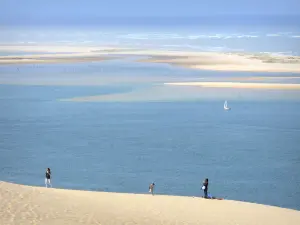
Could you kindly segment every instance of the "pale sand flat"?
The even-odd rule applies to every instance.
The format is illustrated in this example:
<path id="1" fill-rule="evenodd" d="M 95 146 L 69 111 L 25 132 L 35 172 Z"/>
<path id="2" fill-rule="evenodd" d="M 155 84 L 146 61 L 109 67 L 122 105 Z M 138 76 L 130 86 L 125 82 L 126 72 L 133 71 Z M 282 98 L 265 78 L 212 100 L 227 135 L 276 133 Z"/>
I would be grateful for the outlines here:
<path id="1" fill-rule="evenodd" d="M 56 58 L 52 56 L 53 57 L 35 58 L 14 58 L 16 59 L 10 58 L 4 59 L 0 59 L 0 65 L 9 65 L 14 64 L 12 65 L 31 64 L 52 64 L 67 63 L 71 63 L 90 62 L 94 62 L 108 60 L 117 59 L 117 57 L 107 56 L 108 57 L 102 56 L 92 57 L 88 56 L 74 57 L 68 57 Z"/>
<path id="2" fill-rule="evenodd" d="M 221 79 L 225 79 L 229 81 L 231 80 L 240 81 L 247 81 L 254 80 L 252 81 L 259 80 L 257 81 L 262 80 L 296 80 L 300 79 L 300 77 L 288 77 L 290 76 L 282 77 L 284 76 L 278 77 L 267 77 L 261 76 L 258 76 L 254 77 L 225 77 Z M 216 78 L 214 79 L 219 79 L 220 81 L 220 78 Z"/>
<path id="3" fill-rule="evenodd" d="M 210 225 L 269 225 L 298 225 L 300 221 L 300 211 L 250 203 L 225 200 L 208 200 L 196 197 L 187 197 L 138 194 L 127 194 L 83 191 L 46 188 L 26 186 L 8 183 L 0 181 L 0 223 L 4 225 L 27 225 L 32 224 L 55 225 L 62 224 L 67 225 L 88 224 L 115 225 L 130 224 L 153 225 L 189 224 Z"/>
<path id="4" fill-rule="evenodd" d="M 45 59 L 51 59 L 51 63 L 58 63 L 69 58 L 68 62 L 79 62 L 75 57 L 86 57 L 93 56 L 94 58 L 104 56 L 113 56 L 115 55 L 127 57 L 129 56 L 148 57 L 147 59 L 140 59 L 136 61 L 141 62 L 165 63 L 194 69 L 228 71 L 241 71 L 264 72 L 287 72 L 300 73 L 300 56 L 290 56 L 266 54 L 236 53 L 206 52 L 175 51 L 148 49 L 115 48 L 91 46 L 33 46 L 0 46 L 0 51 L 27 51 L 30 53 L 33 48 L 33 51 L 51 52 L 54 54 L 44 54 L 20 56 L 0 56 L 0 64 L 15 63 L 15 64 L 24 63 L 26 59 L 28 63 L 45 63 Z M 88 59 L 92 61 L 96 59 Z"/>
<path id="5" fill-rule="evenodd" d="M 205 87 L 224 88 L 240 88 L 259 89 L 280 89 L 299 90 L 300 88 L 300 84 L 274 83 L 251 83 L 233 82 L 179 82 L 175 83 L 165 83 L 165 85 L 182 86 L 198 86 Z"/>
<path id="6" fill-rule="evenodd" d="M 151 55 L 151 58 L 148 59 L 138 60 L 142 62 L 161 63 L 169 64 L 193 69 L 209 70 L 220 71 L 232 71 L 255 72 L 285 72 L 300 73 L 300 58 L 297 57 L 292 63 L 285 61 L 285 58 L 279 59 L 273 58 L 267 62 L 264 58 L 256 58 L 248 56 L 236 55 L 227 55 L 223 53 L 212 53 L 192 54 L 188 56 L 183 56 L 179 54 L 171 57 L 166 54 L 163 58 L 162 56 Z"/>
<path id="7" fill-rule="evenodd" d="M 300 65 L 298 64 L 294 64 L 266 63 L 259 63 L 251 62 L 251 64 L 237 65 L 239 64 L 231 64 L 229 63 L 225 65 L 183 65 L 183 67 L 187 67 L 187 68 L 204 70 L 223 71 L 230 71 L 251 72 L 274 72 L 295 73 L 300 73 Z"/>

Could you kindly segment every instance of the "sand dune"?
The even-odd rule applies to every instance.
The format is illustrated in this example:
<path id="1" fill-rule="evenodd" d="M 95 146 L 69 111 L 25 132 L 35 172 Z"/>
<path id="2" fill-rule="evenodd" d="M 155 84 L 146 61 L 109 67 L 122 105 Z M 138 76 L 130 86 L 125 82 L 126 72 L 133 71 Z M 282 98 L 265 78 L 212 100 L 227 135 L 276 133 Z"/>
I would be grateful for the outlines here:
<path id="1" fill-rule="evenodd" d="M 126 224 L 157 225 L 161 224 L 166 225 L 176 224 L 235 225 L 254 225 L 252 224 L 263 225 L 298 225 L 300 221 L 300 211 L 293 210 L 276 207 L 240 202 L 224 200 L 207 200 L 196 197 L 163 196 L 157 195 L 155 196 L 139 194 L 128 194 L 67 190 L 26 186 L 8 183 L 0 181 L 0 212 L 1 224 L 5 225 L 20 224 L 24 225 L 35 224 L 62 224 L 67 225 L 86 224 L 117 225 Z"/>

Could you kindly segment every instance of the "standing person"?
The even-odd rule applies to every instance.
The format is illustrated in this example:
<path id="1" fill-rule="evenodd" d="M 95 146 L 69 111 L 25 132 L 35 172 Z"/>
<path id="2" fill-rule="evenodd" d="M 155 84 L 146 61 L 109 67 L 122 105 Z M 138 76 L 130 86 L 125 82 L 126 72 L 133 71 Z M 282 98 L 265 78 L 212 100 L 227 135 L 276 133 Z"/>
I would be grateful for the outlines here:
<path id="1" fill-rule="evenodd" d="M 154 192 L 155 183 L 154 182 L 150 184 L 149 187 L 149 191 L 153 196 Z"/>
<path id="2" fill-rule="evenodd" d="M 46 188 L 47 188 L 49 184 L 51 188 L 52 187 L 51 182 L 51 172 L 50 168 L 47 168 L 45 176 L 46 176 L 45 178 L 45 182 Z"/>
<path id="3" fill-rule="evenodd" d="M 208 187 L 209 181 L 208 183 L 208 178 L 206 178 L 203 183 L 203 187 L 202 188 L 204 192 L 204 198 L 208 198 Z"/>

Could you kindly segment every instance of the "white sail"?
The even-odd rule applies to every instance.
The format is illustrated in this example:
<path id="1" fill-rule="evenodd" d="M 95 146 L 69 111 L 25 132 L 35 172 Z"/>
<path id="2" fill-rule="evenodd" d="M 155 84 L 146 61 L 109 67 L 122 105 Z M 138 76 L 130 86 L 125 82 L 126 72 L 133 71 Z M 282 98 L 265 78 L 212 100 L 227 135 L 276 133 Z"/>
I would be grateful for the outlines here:
<path id="1" fill-rule="evenodd" d="M 224 108 L 225 110 L 229 110 L 230 109 L 227 104 L 227 99 L 224 103 Z"/>

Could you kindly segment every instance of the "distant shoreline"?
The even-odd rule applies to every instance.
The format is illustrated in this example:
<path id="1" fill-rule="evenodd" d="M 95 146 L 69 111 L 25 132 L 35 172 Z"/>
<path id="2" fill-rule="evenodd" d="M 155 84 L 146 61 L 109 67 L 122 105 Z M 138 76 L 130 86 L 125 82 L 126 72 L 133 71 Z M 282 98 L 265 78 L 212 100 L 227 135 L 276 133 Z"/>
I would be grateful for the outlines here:
<path id="1" fill-rule="evenodd" d="M 260 53 L 208 52 L 175 51 L 148 49 L 120 48 L 89 46 L 36 46 L 0 46 L 0 51 L 8 51 L 15 52 L 20 51 L 29 53 L 28 55 L 24 54 L 20 55 L 0 56 L 0 65 L 34 64 L 57 63 L 66 63 L 89 62 L 106 60 L 120 58 L 126 58 L 129 56 L 147 57 L 143 59 L 136 60 L 136 62 L 153 63 L 162 63 L 189 68 L 194 69 L 220 71 L 238 71 L 261 72 L 279 72 L 300 73 L 300 56 L 274 55 L 275 54 Z M 48 54 L 29 54 L 34 51 L 35 52 L 45 52 Z"/>

